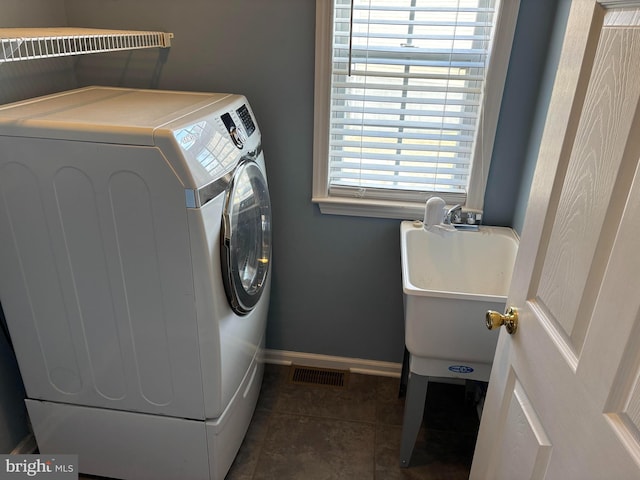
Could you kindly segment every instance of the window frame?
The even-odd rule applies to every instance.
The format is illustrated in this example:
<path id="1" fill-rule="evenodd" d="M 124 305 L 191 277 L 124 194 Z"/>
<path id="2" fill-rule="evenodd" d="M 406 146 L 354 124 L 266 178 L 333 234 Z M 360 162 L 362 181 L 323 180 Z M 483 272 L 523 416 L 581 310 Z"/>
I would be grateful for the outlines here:
<path id="1" fill-rule="evenodd" d="M 368 199 L 333 195 L 329 195 L 329 134 L 331 91 L 334 0 L 316 0 L 315 65 L 313 160 L 312 202 L 319 205 L 321 213 L 397 219 L 421 219 L 424 212 L 424 202 L 413 201 Z M 472 209 L 483 210 L 484 198 L 500 109 L 518 15 L 520 0 L 499 0 L 496 7 L 497 23 L 490 52 L 491 61 L 486 77 L 485 96 L 478 126 L 478 133 L 474 146 L 465 207 Z"/>

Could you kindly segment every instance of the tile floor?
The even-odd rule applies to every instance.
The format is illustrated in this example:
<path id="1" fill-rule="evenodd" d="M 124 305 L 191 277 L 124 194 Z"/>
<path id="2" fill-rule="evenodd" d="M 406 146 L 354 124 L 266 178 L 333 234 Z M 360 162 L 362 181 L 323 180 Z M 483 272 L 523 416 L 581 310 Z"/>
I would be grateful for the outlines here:
<path id="1" fill-rule="evenodd" d="M 351 374 L 347 388 L 299 385 L 288 383 L 289 366 L 267 365 L 260 397 L 249 431 L 225 480 L 384 480 L 407 479 L 434 480 L 438 479 L 455 480 L 468 478 L 479 423 L 475 408 L 467 398 L 464 386 L 430 382 L 427 397 L 424 424 L 415 447 L 410 467 L 406 469 L 399 468 L 399 452 L 404 399 L 398 399 L 399 379 L 365 375 Z M 80 476 L 80 479 L 97 479 L 98 477 Z"/>

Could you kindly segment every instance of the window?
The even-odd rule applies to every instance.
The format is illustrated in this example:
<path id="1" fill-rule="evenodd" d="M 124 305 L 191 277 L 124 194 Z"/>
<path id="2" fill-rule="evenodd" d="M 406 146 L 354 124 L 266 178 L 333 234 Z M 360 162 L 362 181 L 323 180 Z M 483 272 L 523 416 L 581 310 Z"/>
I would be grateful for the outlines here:
<path id="1" fill-rule="evenodd" d="M 481 209 L 518 6 L 518 1 L 482 0 L 317 0 L 314 166 L 313 198 L 325 213 L 339 213 L 412 219 L 422 210 L 426 199 L 433 195 L 441 196 L 449 203 L 466 203 L 468 207 Z"/>

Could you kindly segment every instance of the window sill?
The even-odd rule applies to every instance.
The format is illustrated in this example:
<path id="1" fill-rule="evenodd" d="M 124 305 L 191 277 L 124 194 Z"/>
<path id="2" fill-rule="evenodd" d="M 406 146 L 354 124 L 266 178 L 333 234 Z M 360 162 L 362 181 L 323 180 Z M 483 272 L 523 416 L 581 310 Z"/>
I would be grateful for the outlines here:
<path id="1" fill-rule="evenodd" d="M 424 215 L 424 204 L 412 202 L 391 201 L 379 200 L 338 197 L 313 197 L 312 201 L 318 205 L 322 214 L 326 214 L 355 216 L 404 220 L 409 220 L 422 219 Z"/>

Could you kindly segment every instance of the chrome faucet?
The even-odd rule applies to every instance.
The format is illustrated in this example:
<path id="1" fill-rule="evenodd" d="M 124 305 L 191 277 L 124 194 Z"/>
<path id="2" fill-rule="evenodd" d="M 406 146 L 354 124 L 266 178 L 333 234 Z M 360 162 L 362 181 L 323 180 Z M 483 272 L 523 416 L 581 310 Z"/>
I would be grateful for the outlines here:
<path id="1" fill-rule="evenodd" d="M 448 209 L 445 215 L 444 222 L 446 224 L 450 224 L 461 223 L 461 218 L 462 206 L 461 204 L 457 204 L 452 207 Z"/>

